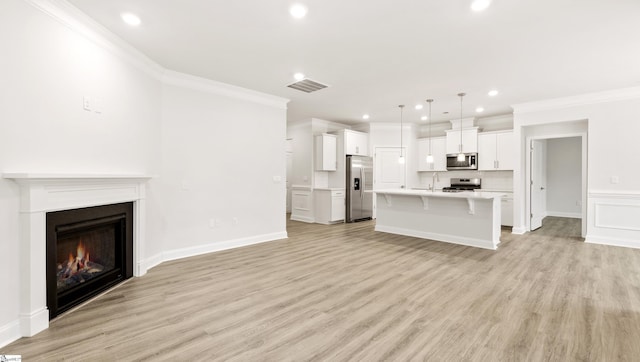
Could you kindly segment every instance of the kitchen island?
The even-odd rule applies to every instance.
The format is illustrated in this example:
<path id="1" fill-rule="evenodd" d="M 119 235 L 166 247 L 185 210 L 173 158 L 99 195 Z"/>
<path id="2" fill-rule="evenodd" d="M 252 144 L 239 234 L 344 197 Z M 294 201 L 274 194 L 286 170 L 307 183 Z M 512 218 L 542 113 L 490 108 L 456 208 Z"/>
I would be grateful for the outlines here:
<path id="1" fill-rule="evenodd" d="M 485 192 L 471 191 L 454 193 L 438 191 L 395 189 L 375 190 L 377 201 L 376 222 L 375 231 L 391 233 L 495 250 L 500 242 L 501 198 L 503 194 L 492 192 Z"/>

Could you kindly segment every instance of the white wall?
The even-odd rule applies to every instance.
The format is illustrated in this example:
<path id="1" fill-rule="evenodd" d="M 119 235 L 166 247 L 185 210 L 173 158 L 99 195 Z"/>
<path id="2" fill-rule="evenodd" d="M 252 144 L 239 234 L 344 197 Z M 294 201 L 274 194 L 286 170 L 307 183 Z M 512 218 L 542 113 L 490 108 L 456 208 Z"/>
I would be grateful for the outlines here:
<path id="1" fill-rule="evenodd" d="M 0 61 L 0 172 L 107 173 L 153 174 L 158 171 L 160 146 L 160 81 L 127 63 L 22 0 L 3 0 L 0 4 L 0 46 L 3 50 Z M 0 179 L 0 235 L 3 261 L 0 265 L 0 281 L 2 297 L 0 301 L 0 346 L 15 336 L 15 328 L 19 310 L 18 274 L 20 270 L 18 254 L 20 250 L 18 241 L 19 189 L 12 181 Z M 103 108 L 100 114 L 83 110 L 82 104 L 83 95 L 102 98 Z"/>
<path id="2" fill-rule="evenodd" d="M 553 216 L 581 218 L 582 196 L 581 191 L 582 181 L 582 146 L 580 137 L 572 137 L 568 138 L 556 138 L 547 140 L 547 160 L 546 164 L 547 174 L 547 215 Z"/>
<path id="3" fill-rule="evenodd" d="M 207 92 L 167 85 L 163 86 L 162 116 L 162 165 L 159 177 L 153 182 L 156 198 L 160 200 L 163 220 L 161 232 L 156 237 L 163 237 L 163 249 L 168 259 L 198 254 L 205 249 L 216 250 L 216 243 L 238 241 L 247 238 L 265 240 L 286 237 L 285 230 L 285 124 L 286 110 L 222 96 Z M 274 176 L 281 179 L 274 182 Z"/>
<path id="4" fill-rule="evenodd" d="M 146 264 L 152 266 L 164 260 L 277 238 L 286 237 L 285 212 L 285 165 L 284 150 L 286 119 L 286 100 L 239 88 L 191 78 L 166 71 L 113 36 L 91 26 L 91 22 L 65 13 L 65 3 L 34 2 L 46 8 L 40 9 L 23 0 L 2 0 L 0 4 L 0 70 L 0 172 L 79 174 L 144 174 L 154 176 L 147 189 L 147 239 L 142 254 Z M 12 181 L 0 179 L 0 242 L 3 260 L 0 264 L 0 347 L 20 336 L 19 262 L 19 189 Z M 102 113 L 83 110 L 83 95 L 101 99 Z M 211 229 L 210 222 L 212 218 L 221 221 Z M 281 182 L 274 181 L 274 176 L 281 178 Z"/>

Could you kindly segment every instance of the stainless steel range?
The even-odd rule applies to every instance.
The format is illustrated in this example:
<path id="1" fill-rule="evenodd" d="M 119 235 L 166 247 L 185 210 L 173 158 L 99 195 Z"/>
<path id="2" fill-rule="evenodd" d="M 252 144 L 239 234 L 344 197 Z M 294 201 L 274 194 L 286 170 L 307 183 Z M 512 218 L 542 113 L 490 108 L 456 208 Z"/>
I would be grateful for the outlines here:
<path id="1" fill-rule="evenodd" d="M 442 191 L 445 192 L 454 192 L 473 191 L 477 189 L 481 189 L 481 178 L 450 178 L 450 187 L 444 187 Z"/>

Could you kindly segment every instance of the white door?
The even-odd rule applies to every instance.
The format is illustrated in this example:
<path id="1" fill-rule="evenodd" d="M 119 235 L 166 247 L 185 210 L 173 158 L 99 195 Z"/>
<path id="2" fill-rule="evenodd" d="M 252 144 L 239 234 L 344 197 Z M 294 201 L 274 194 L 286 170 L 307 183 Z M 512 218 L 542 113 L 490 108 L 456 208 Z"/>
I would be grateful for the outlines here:
<path id="1" fill-rule="evenodd" d="M 541 227 L 544 216 L 546 201 L 546 190 L 545 147 L 545 141 L 541 140 L 532 140 L 531 145 L 530 154 L 531 158 L 530 167 L 531 186 L 530 191 L 530 232 Z"/>
<path id="2" fill-rule="evenodd" d="M 376 147 L 374 154 L 374 181 L 373 188 L 374 190 L 385 189 L 394 189 L 403 188 L 406 184 L 406 163 L 401 165 L 398 161 L 400 156 L 400 148 L 396 147 Z M 373 218 L 376 218 L 376 199 L 374 196 L 373 203 Z M 404 153 L 406 157 L 406 151 Z"/>
<path id="3" fill-rule="evenodd" d="M 293 154 L 290 152 L 286 152 L 286 174 L 285 178 L 286 190 L 286 213 L 291 213 L 291 194 L 292 196 L 291 189 L 291 184 L 290 180 L 292 177 L 292 170 Z"/>
<path id="4" fill-rule="evenodd" d="M 405 185 L 405 169 L 406 163 L 401 165 L 398 161 L 400 156 L 400 148 L 385 148 L 381 147 L 376 149 L 375 153 L 374 178 L 374 190 L 381 189 L 386 189 L 403 188 Z"/>

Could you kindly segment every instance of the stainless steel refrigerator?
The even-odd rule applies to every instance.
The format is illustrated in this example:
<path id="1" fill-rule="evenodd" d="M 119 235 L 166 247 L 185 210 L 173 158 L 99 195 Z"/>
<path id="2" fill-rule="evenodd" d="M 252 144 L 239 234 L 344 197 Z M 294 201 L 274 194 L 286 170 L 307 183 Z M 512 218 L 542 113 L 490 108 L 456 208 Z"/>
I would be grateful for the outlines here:
<path id="1" fill-rule="evenodd" d="M 353 222 L 363 220 L 368 220 L 372 218 L 373 202 L 373 158 L 365 156 L 346 155 L 346 195 L 345 222 Z"/>

